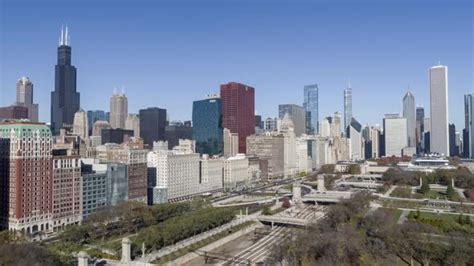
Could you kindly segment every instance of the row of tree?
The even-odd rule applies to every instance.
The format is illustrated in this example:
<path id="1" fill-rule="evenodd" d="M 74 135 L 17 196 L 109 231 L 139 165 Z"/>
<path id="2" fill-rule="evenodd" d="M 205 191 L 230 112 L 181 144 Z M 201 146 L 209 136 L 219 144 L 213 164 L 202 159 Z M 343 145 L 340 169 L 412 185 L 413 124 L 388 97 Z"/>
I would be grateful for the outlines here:
<path id="1" fill-rule="evenodd" d="M 395 168 L 391 168 L 386 171 L 383 175 L 383 180 L 390 185 L 405 185 L 414 186 L 419 185 L 420 178 L 421 178 L 428 183 L 435 183 L 447 185 L 451 184 L 451 180 L 454 180 L 455 186 L 461 188 L 474 188 L 474 174 L 472 174 L 468 168 L 460 166 L 456 169 L 449 170 L 445 169 L 439 169 L 432 173 L 415 172 L 411 171 L 405 171 Z"/>
<path id="2" fill-rule="evenodd" d="M 218 208 L 209 207 L 200 209 L 171 218 L 159 224 L 150 226 L 140 231 L 138 235 L 132 239 L 134 243 L 133 248 L 134 255 L 142 252 L 140 251 L 143 242 L 147 250 L 157 250 L 165 246 L 171 245 L 182 240 L 209 230 L 229 222 L 235 217 L 235 210 L 224 208 Z"/>
<path id="3" fill-rule="evenodd" d="M 424 265 L 436 264 L 459 265 L 474 265 L 474 242 L 465 234 L 454 232 L 446 234 L 431 226 L 413 221 L 409 221 L 398 225 L 394 209 L 381 209 L 367 212 L 368 195 L 359 195 L 354 198 L 331 207 L 326 218 L 321 222 L 304 230 L 294 230 L 290 235 L 273 247 L 269 263 L 274 264 L 280 264 L 284 261 L 292 265 L 398 265 L 402 261 L 412 265 L 415 261 Z"/>

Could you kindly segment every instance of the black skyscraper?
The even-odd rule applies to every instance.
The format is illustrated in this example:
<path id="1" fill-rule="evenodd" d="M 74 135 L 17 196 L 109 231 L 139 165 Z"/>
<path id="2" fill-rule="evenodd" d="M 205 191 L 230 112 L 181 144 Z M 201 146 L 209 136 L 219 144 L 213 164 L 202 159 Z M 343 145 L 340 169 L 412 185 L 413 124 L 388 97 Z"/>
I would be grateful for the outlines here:
<path id="1" fill-rule="evenodd" d="M 165 140 L 165 128 L 167 124 L 167 120 L 166 109 L 162 109 L 155 107 L 139 110 L 140 126 L 140 136 L 149 147 L 153 147 L 153 141 Z"/>
<path id="2" fill-rule="evenodd" d="M 71 129 L 72 127 L 75 112 L 79 111 L 80 105 L 80 95 L 76 90 L 76 68 L 71 65 L 71 49 L 67 26 L 65 32 L 61 30 L 61 33 L 58 50 L 58 59 L 57 64 L 55 67 L 55 88 L 51 95 L 51 127 L 53 135 L 58 135 L 61 128 Z"/>

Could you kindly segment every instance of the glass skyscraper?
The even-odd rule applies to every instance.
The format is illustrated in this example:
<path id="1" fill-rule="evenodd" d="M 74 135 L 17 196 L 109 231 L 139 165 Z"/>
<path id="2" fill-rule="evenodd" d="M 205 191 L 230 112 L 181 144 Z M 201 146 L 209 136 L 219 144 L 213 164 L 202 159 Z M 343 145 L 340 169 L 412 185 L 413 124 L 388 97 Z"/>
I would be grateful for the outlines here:
<path id="1" fill-rule="evenodd" d="M 100 120 L 103 121 L 107 121 L 105 111 L 101 110 L 89 110 L 88 112 L 87 110 L 88 126 L 91 131 L 95 122 Z"/>
<path id="2" fill-rule="evenodd" d="M 348 126 L 349 126 L 352 119 L 352 89 L 349 83 L 348 86 L 344 91 L 344 130 L 342 131 L 346 132 Z"/>
<path id="3" fill-rule="evenodd" d="M 223 149 L 223 139 L 222 116 L 222 101 L 217 95 L 206 99 L 193 102 L 193 110 L 192 114 L 193 128 L 193 138 L 196 142 L 196 152 L 202 154 L 217 155 L 222 153 Z"/>
<path id="4" fill-rule="evenodd" d="M 318 87 L 317 83 L 312 85 L 308 85 L 304 86 L 304 101 L 303 106 L 306 112 L 306 134 L 315 134 L 319 133 L 319 115 L 318 111 L 319 107 L 318 98 Z"/>

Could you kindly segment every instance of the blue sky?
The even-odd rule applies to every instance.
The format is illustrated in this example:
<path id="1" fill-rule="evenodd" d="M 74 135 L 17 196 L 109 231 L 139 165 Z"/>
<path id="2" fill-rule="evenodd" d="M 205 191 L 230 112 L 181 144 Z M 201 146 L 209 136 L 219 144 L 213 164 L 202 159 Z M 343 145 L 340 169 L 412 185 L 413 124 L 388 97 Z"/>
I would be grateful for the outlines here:
<path id="1" fill-rule="evenodd" d="M 278 103 L 302 103 L 304 84 L 318 83 L 320 90 L 320 119 L 334 112 L 343 110 L 343 91 L 349 78 L 353 88 L 353 114 L 363 124 L 381 124 L 384 113 L 400 112 L 402 98 L 409 85 L 415 95 L 417 104 L 429 108 L 429 92 L 428 69 L 439 61 L 449 67 L 449 120 L 456 123 L 458 131 L 463 125 L 463 94 L 473 91 L 473 12 L 473 4 L 469 1 L 412 1 L 269 1 L 265 0 L 245 1 L 109 1 L 48 1 L 0 0 L 0 105 L 8 105 L 15 101 L 15 82 L 21 76 L 28 75 L 35 84 L 35 101 L 40 102 L 40 119 L 49 122 L 50 94 L 54 87 L 54 66 L 56 62 L 56 51 L 61 25 L 69 24 L 73 54 L 73 63 L 77 68 L 78 90 L 81 94 L 81 106 L 85 109 L 108 109 L 110 96 L 115 88 L 124 86 L 129 102 L 129 112 L 136 112 L 141 108 L 156 106 L 167 109 L 171 120 L 186 120 L 191 118 L 192 101 L 204 98 L 206 94 L 219 91 L 219 84 L 231 81 L 237 81 L 256 87 L 256 112 L 264 117 L 277 115 Z"/>

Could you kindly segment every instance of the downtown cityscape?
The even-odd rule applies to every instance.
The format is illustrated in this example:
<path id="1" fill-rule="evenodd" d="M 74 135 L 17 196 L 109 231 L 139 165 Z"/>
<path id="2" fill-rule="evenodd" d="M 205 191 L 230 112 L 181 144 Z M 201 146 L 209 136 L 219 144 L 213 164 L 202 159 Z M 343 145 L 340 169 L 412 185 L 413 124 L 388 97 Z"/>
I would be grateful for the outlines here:
<path id="1" fill-rule="evenodd" d="M 415 3 L 388 1 L 388 8 L 371 1 L 328 3 L 324 1 L 259 3 L 203 1 L 203 6 L 185 2 L 179 4 L 123 1 L 115 5 L 108 1 L 95 3 L 72 1 L 70 14 L 53 15 L 35 25 L 36 9 L 48 14 L 67 9 L 52 1 L 42 4 L 8 1 L 1 3 L 0 105 L 0 265 L 413 265 L 474 265 L 474 159 L 473 4 L 469 1 L 414 1 Z M 346 53 L 333 39 L 346 34 L 354 38 L 349 51 L 367 55 L 343 71 L 332 73 Z M 329 66 L 307 70 L 308 62 L 286 68 L 292 55 L 301 59 L 313 53 Z M 423 14 L 412 24 L 398 25 L 398 21 L 421 10 L 436 15 L 448 10 L 454 13 L 441 21 Z M 181 22 L 160 34 L 147 24 L 156 23 L 158 18 Z M 326 11 L 327 24 L 312 25 L 308 19 L 295 16 Z M 442 40 L 445 52 L 421 47 L 443 33 L 450 35 Z M 338 19 L 354 20 L 355 33 L 348 29 L 335 33 Z M 38 27 L 29 33 L 27 47 L 14 44 L 25 36 L 13 32 Z M 402 74 L 390 74 L 393 69 L 383 55 L 391 53 Z M 103 26 L 111 24 L 124 43 L 106 40 L 112 36 Z M 234 54 L 212 49 L 225 38 Z M 288 38 L 294 34 L 309 38 L 312 46 Z M 20 10 L 29 18 L 17 24 L 14 13 Z M 169 42 L 168 50 L 149 48 L 162 42 Z M 411 38 L 412 48 L 398 42 L 399 37 Z M 414 66 L 399 67 L 419 56 Z M 227 13 L 235 12 L 236 20 L 227 20 Z M 220 21 L 206 16 L 215 11 Z M 225 67 L 242 73 L 226 74 Z M 261 41 L 262 49 L 248 48 Z M 104 80 L 116 80 L 103 89 Z M 377 88 L 385 82 L 393 89 Z M 201 54 L 213 54 L 203 62 Z M 222 29 L 222 36 L 209 36 Z M 110 53 L 117 58 L 107 63 Z M 280 82 L 292 88 L 280 88 Z M 388 30 L 379 30 L 384 23 Z"/>

